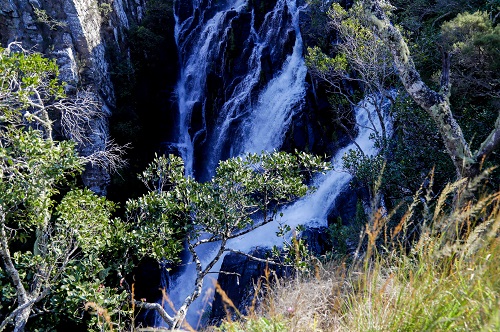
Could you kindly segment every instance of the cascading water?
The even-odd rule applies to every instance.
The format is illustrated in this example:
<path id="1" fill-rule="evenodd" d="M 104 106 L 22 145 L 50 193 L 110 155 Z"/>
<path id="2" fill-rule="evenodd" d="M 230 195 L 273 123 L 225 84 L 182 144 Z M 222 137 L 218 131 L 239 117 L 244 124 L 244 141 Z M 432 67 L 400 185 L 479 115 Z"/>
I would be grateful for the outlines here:
<path id="1" fill-rule="evenodd" d="M 294 0 L 277 0 L 273 8 L 263 17 L 246 1 L 236 0 L 209 2 L 193 0 L 192 6 L 177 3 L 175 35 L 181 61 L 180 76 L 176 91 L 179 108 L 179 141 L 173 143 L 185 161 L 187 173 L 204 179 L 213 174 L 219 160 L 251 151 L 259 152 L 279 148 L 294 113 L 300 109 L 306 92 L 305 78 L 307 71 L 302 55 L 302 42 L 298 22 L 299 9 Z"/>
<path id="2" fill-rule="evenodd" d="M 305 81 L 307 70 L 303 57 L 303 48 L 298 21 L 300 7 L 296 6 L 296 0 L 253 1 L 235 0 L 177 0 L 175 8 L 176 26 L 175 33 L 180 59 L 180 75 L 176 90 L 179 109 L 178 141 L 170 143 L 181 155 L 185 161 L 187 175 L 205 179 L 211 176 L 219 160 L 249 152 L 269 151 L 280 148 L 293 116 L 303 108 L 306 91 Z M 339 151 L 333 159 L 335 170 L 315 179 L 315 192 L 283 210 L 283 222 L 293 227 L 299 224 L 306 224 L 310 226 L 326 226 L 329 208 L 351 178 L 348 173 L 339 172 L 341 155 L 357 145 L 352 144 Z M 356 118 L 359 128 L 356 142 L 366 155 L 377 153 L 373 143 L 369 138 L 374 129 L 375 109 L 367 100 L 356 108 Z M 262 228 L 229 242 L 229 248 L 248 252 L 252 247 L 280 245 L 279 239 L 275 235 L 278 227 L 277 223 L 270 223 Z M 196 277 L 195 264 L 186 264 L 182 272 L 170 280 L 169 297 L 175 307 L 179 306 L 190 292 Z M 187 319 L 192 326 L 197 327 L 205 303 L 203 295 L 191 305 Z M 197 249 L 198 254 L 207 261 L 211 258 L 211 245 L 204 245 Z M 267 14 L 259 13 L 256 3 L 261 6 L 269 6 Z M 204 293 L 212 284 L 206 281 Z M 220 269 L 221 260 L 214 270 Z"/>
<path id="3" fill-rule="evenodd" d="M 249 252 L 256 244 L 250 239 L 258 238 L 260 247 L 281 246 L 281 239 L 276 237 L 279 224 L 286 224 L 293 228 L 299 225 L 305 225 L 309 227 L 326 227 L 329 210 L 335 201 L 352 178 L 350 174 L 342 170 L 342 157 L 350 150 L 361 149 L 366 156 L 377 155 L 378 149 L 374 144 L 374 140 L 370 138 L 372 134 L 381 132 L 381 126 L 377 114 L 376 107 L 371 103 L 377 99 L 372 96 L 368 96 L 355 107 L 356 126 L 358 133 L 354 142 L 339 150 L 331 160 L 334 169 L 325 174 L 316 176 L 312 182 L 316 190 L 293 204 L 281 210 L 283 217 L 275 222 L 263 226 L 250 233 L 233 240 L 228 244 L 230 248 L 245 252 Z M 388 135 L 392 135 L 392 125 L 390 117 L 386 116 L 384 122 Z M 385 101 L 382 108 L 387 108 L 390 101 Z"/>

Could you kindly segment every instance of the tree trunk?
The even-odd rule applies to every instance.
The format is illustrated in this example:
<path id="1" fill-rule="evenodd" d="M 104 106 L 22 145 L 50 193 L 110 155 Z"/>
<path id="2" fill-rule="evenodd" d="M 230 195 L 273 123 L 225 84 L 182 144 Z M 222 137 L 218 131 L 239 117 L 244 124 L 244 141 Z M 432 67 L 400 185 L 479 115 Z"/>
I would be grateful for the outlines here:
<path id="1" fill-rule="evenodd" d="M 500 144 L 500 113 L 496 122 L 495 127 L 487 139 L 481 144 L 481 148 L 477 151 L 472 153 L 464 137 L 462 130 L 453 116 L 450 105 L 449 98 L 450 85 L 449 80 L 449 74 L 450 58 L 448 54 L 443 53 L 443 66 L 440 91 L 436 92 L 430 89 L 422 80 L 415 66 L 407 45 L 398 29 L 391 24 L 382 7 L 380 0 L 365 0 L 368 20 L 381 40 L 385 43 L 392 53 L 399 76 L 406 90 L 413 100 L 423 108 L 436 123 L 448 153 L 454 164 L 458 178 L 467 177 L 473 177 L 479 173 L 479 163 Z"/>
<path id="2" fill-rule="evenodd" d="M 11 314 L 6 317 L 4 321 L 0 323 L 0 332 L 10 323 L 14 320 L 14 332 L 20 332 L 24 331 L 27 322 L 34 304 L 46 295 L 46 291 L 40 295 L 40 291 L 43 281 L 39 278 L 38 281 L 34 286 L 33 292 L 29 293 L 26 289 L 20 275 L 13 262 L 9 248 L 9 240 L 5 228 L 5 216 L 2 205 L 0 207 L 0 261 L 4 267 L 6 273 L 10 278 L 16 290 L 18 306 Z M 40 268 L 38 272 L 40 274 Z"/>
<path id="3" fill-rule="evenodd" d="M 27 322 L 33 305 L 33 303 L 29 305 L 28 305 L 17 314 L 15 320 L 14 332 L 20 332 L 24 331 Z"/>
<path id="4" fill-rule="evenodd" d="M 15 267 L 12 260 L 8 244 L 8 237 L 4 227 L 5 219 L 5 214 L 1 205 L 0 208 L 0 260 L 3 264 L 5 271 L 12 281 L 17 293 L 18 303 L 18 308 L 23 308 L 14 315 L 6 318 L 5 324 L 2 322 L 0 330 L 4 328 L 9 323 L 8 319 L 14 319 L 15 325 L 14 331 L 23 331 L 30 314 L 34 302 L 30 297 L 23 284 L 19 273 Z"/>

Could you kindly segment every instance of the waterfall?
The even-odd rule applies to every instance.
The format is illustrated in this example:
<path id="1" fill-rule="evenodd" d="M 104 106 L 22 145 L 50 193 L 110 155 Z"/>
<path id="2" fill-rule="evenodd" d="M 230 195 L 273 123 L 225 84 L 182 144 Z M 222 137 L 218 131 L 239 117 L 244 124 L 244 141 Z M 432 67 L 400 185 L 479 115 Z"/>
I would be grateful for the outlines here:
<path id="1" fill-rule="evenodd" d="M 281 246 L 281 239 L 276 236 L 279 224 L 286 224 L 293 228 L 299 225 L 304 225 L 310 227 L 328 227 L 327 218 L 331 207 L 353 177 L 342 169 L 342 157 L 350 150 L 361 148 L 367 157 L 377 155 L 378 150 L 370 136 L 375 133 L 381 133 L 381 125 L 378 119 L 375 103 L 380 103 L 379 97 L 367 96 L 355 107 L 356 128 L 358 133 L 354 142 L 336 152 L 331 161 L 334 169 L 324 174 L 317 175 L 313 180 L 313 186 L 317 189 L 288 207 L 282 208 L 283 217 L 279 220 L 261 227 L 250 233 L 230 241 L 229 247 L 241 251 L 248 252 L 257 245 L 251 239 L 259 239 L 258 246 L 263 247 Z M 392 123 L 390 117 L 386 116 L 384 122 L 388 135 L 392 135 Z M 381 103 L 386 110 L 390 103 L 388 100 Z"/>
<path id="2" fill-rule="evenodd" d="M 177 0 L 175 8 L 176 27 L 175 34 L 180 60 L 180 72 L 176 93 L 179 111 L 178 130 L 178 141 L 169 143 L 180 153 L 185 162 L 186 174 L 201 179 L 210 178 L 220 160 L 248 152 L 269 151 L 280 148 L 293 117 L 304 108 L 306 91 L 305 81 L 307 70 L 302 54 L 303 46 L 299 28 L 299 10 L 295 0 L 278 0 L 258 3 L 272 6 L 266 14 L 259 13 L 252 5 L 256 1 L 232 0 Z M 326 174 L 315 177 L 314 184 L 316 191 L 282 210 L 283 218 L 279 221 L 293 227 L 300 224 L 311 226 L 326 226 L 330 207 L 352 177 L 341 169 L 341 157 L 349 150 L 359 146 L 367 156 L 378 152 L 369 136 L 375 130 L 380 130 L 380 124 L 376 123 L 375 107 L 369 102 L 374 97 L 365 99 L 356 108 L 356 118 L 358 129 L 356 141 L 336 153 L 332 160 L 335 169 Z M 280 239 L 275 236 L 279 223 L 273 222 L 241 237 L 230 241 L 229 248 L 248 252 L 252 247 L 280 245 Z M 184 265 L 180 274 L 170 279 L 169 297 L 177 308 L 191 291 L 196 275 L 194 263 L 187 261 Z M 210 280 L 206 280 L 202 295 L 191 306 L 186 319 L 196 329 L 207 303 L 212 297 Z M 217 244 L 205 244 L 196 249 L 205 264 L 209 261 Z M 236 36 L 235 25 L 241 27 L 242 35 Z M 218 271 L 222 262 L 222 258 L 213 270 Z M 386 126 L 390 132 L 390 123 Z"/>
<path id="3" fill-rule="evenodd" d="M 176 89 L 176 95 L 179 107 L 178 141 L 171 144 L 178 150 L 186 164 L 186 174 L 206 179 L 212 175 L 220 160 L 248 152 L 276 149 L 280 147 L 293 115 L 301 109 L 306 91 L 305 79 L 307 71 L 302 54 L 302 42 L 298 21 L 299 11 L 294 0 L 277 0 L 273 9 L 260 19 L 250 4 L 240 0 L 219 1 L 206 4 L 199 0 L 194 0 L 189 10 L 177 5 L 175 34 L 181 64 L 180 75 Z M 236 40 L 234 25 L 242 31 L 244 40 Z M 214 78 L 221 87 L 214 87 L 210 80 Z M 202 165 L 197 168 L 196 161 Z"/>
<path id="4" fill-rule="evenodd" d="M 317 189 L 293 204 L 282 209 L 283 217 L 242 236 L 229 241 L 227 247 L 238 251 L 249 252 L 256 247 L 265 247 L 282 246 L 281 239 L 276 236 L 280 224 L 286 224 L 293 228 L 299 225 L 304 225 L 310 227 L 326 227 L 329 209 L 348 184 L 352 177 L 349 173 L 342 171 L 342 158 L 349 150 L 361 148 L 367 157 L 377 154 L 378 150 L 370 136 L 375 132 L 381 132 L 381 126 L 377 119 L 376 107 L 371 103 L 376 102 L 374 96 L 367 96 L 355 109 L 356 125 L 358 133 L 354 142 L 339 150 L 332 158 L 333 169 L 325 174 L 317 175 L 313 180 L 313 184 Z M 187 318 L 192 327 L 196 327 L 200 317 L 207 308 L 207 301 L 210 301 L 213 295 L 212 284 L 211 280 L 206 280 L 203 292 L 203 296 L 193 304 Z M 171 298 L 181 300 L 191 291 L 183 288 L 183 284 L 192 285 L 196 277 L 195 265 L 189 263 L 182 276 L 177 278 L 169 292 Z M 216 244 L 206 244 L 197 250 L 207 263 L 211 259 L 216 249 Z M 387 116 L 384 122 L 389 136 L 392 132 L 392 126 L 391 119 Z M 222 262 L 222 258 L 213 270 L 218 271 Z M 208 279 L 216 279 L 216 275 Z M 387 100 L 385 107 L 390 104 Z"/>

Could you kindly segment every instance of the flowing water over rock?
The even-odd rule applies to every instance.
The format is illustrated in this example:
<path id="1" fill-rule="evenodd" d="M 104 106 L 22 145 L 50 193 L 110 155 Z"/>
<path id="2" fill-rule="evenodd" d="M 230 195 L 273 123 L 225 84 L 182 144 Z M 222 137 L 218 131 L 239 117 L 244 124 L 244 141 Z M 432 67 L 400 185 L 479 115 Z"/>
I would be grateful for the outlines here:
<path id="1" fill-rule="evenodd" d="M 303 111 L 307 87 L 306 80 L 307 69 L 303 57 L 303 45 L 298 24 L 300 7 L 295 0 L 260 1 L 256 0 L 226 0 L 212 1 L 202 0 L 180 1 L 176 1 L 176 38 L 181 66 L 176 92 L 179 108 L 178 141 L 170 143 L 177 150 L 186 162 L 186 174 L 202 180 L 211 176 L 220 160 L 250 152 L 268 151 L 280 148 L 294 115 Z M 337 152 L 333 159 L 335 170 L 314 179 L 315 192 L 283 210 L 282 222 L 293 227 L 300 224 L 311 226 L 326 226 L 328 213 L 332 204 L 351 179 L 349 174 L 341 171 L 341 157 L 350 149 L 356 148 L 354 143 Z M 230 241 L 229 247 L 247 252 L 256 247 L 269 247 L 280 244 L 280 239 L 275 236 L 279 223 L 273 222 L 241 237 Z M 355 112 L 359 130 L 356 142 L 368 156 L 377 152 L 369 137 L 377 126 L 374 107 L 367 100 L 359 104 Z M 196 277 L 195 267 L 188 257 L 182 271 L 170 280 L 169 297 L 177 308 L 190 292 Z M 213 283 L 207 280 L 202 295 L 190 308 L 188 320 L 192 327 L 197 327 L 207 302 L 211 300 L 213 293 L 205 294 Z M 198 247 L 199 255 L 209 261 L 214 244 Z M 220 268 L 221 260 L 214 271 Z"/>
<path id="2" fill-rule="evenodd" d="M 307 71 L 302 54 L 302 41 L 298 24 L 299 9 L 293 0 L 279 0 L 271 7 L 269 2 L 232 0 L 228 1 L 194 1 L 190 4 L 180 1 L 176 4 L 176 37 L 181 65 L 181 70 L 176 92 L 179 106 L 179 140 L 171 144 L 178 149 L 186 164 L 187 174 L 202 179 L 210 177 L 220 160 L 251 151 L 258 152 L 280 148 L 293 115 L 301 109 L 306 91 L 305 79 Z M 270 7 L 268 12 L 262 12 L 265 7 Z"/>

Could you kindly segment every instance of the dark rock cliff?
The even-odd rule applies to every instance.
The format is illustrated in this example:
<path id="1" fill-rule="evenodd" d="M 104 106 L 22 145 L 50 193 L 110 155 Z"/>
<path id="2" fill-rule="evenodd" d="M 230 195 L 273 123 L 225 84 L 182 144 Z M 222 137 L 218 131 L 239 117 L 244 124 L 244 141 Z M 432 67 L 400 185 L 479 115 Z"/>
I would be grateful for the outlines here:
<path id="1" fill-rule="evenodd" d="M 194 154 L 194 175 L 203 181 L 211 176 L 216 165 L 214 160 L 225 159 L 240 153 L 250 128 L 246 122 L 251 116 L 251 108 L 258 108 L 262 94 L 280 74 L 285 69 L 284 64 L 294 51 L 295 42 L 299 37 L 293 23 L 295 12 L 286 5 L 277 5 L 277 1 L 248 0 L 243 7 L 237 9 L 230 6 L 227 1 L 200 1 L 198 7 L 194 8 L 191 1 L 175 1 L 175 7 L 181 29 L 178 38 L 181 68 L 185 68 L 186 91 L 199 84 L 199 96 L 190 92 L 186 114 L 189 113 L 189 135 L 192 139 Z M 326 128 L 331 116 L 328 102 L 323 94 L 315 92 L 311 80 L 307 78 L 305 98 L 290 107 L 294 115 L 290 125 L 284 124 L 287 129 L 281 149 L 286 151 L 301 150 L 322 154 L 331 154 L 333 149 L 332 139 L 337 136 Z M 201 57 L 207 64 L 198 68 L 206 79 L 197 81 L 189 70 L 193 65 L 191 54 L 196 53 L 201 44 L 197 36 L 201 35 L 206 36 L 206 50 Z M 217 32 L 205 28 L 217 22 Z M 223 15 L 219 18 L 216 14 L 222 9 Z"/>

